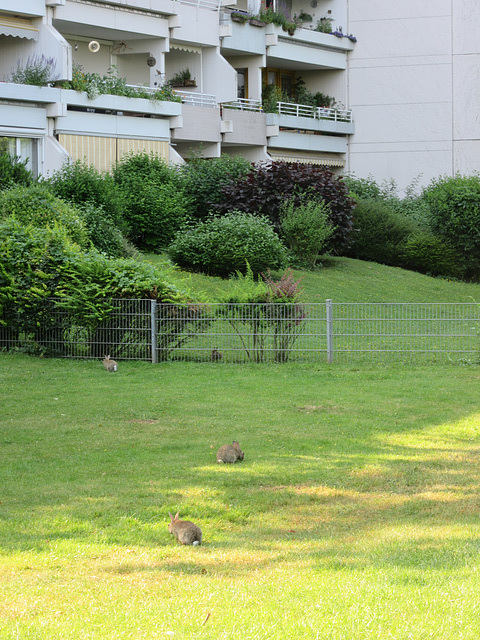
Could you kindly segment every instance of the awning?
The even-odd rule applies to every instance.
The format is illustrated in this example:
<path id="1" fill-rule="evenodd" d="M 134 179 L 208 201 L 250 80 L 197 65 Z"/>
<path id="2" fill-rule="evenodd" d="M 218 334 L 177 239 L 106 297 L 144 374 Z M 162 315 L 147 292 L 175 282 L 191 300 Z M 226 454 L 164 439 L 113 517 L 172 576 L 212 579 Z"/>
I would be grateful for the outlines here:
<path id="1" fill-rule="evenodd" d="M 29 39 L 38 40 L 38 30 L 31 21 L 27 19 L 4 15 L 0 15 L 0 35 L 4 35 Z"/>
<path id="2" fill-rule="evenodd" d="M 201 49 L 202 48 L 184 44 L 170 43 L 170 49 L 174 49 L 201 54 Z"/>
<path id="3" fill-rule="evenodd" d="M 325 154 L 307 153 L 309 152 L 298 153 L 281 150 L 268 149 L 268 153 L 273 160 L 286 162 L 327 166 L 338 167 L 345 167 L 345 161 L 337 156 Z"/>

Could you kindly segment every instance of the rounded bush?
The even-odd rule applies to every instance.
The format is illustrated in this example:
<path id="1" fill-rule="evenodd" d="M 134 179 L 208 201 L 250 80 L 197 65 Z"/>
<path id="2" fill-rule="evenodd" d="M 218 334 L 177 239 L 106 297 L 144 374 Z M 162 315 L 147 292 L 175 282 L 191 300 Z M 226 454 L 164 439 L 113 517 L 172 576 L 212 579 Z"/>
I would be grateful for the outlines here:
<path id="1" fill-rule="evenodd" d="M 168 249 L 168 254 L 175 263 L 182 267 L 195 271 L 200 271 L 210 275 L 226 277 L 236 272 L 245 273 L 249 264 L 253 273 L 257 274 L 269 268 L 275 270 L 283 267 L 286 263 L 286 249 L 267 219 L 244 212 L 233 211 L 221 217 L 213 217 L 206 221 L 193 226 L 184 228 L 178 233 Z"/>
<path id="2" fill-rule="evenodd" d="M 35 184 L 28 187 L 18 186 L 0 193 L 0 217 L 5 218 L 11 216 L 23 224 L 30 224 L 38 228 L 52 227 L 57 223 L 65 229 L 72 240 L 82 247 L 86 247 L 89 243 L 88 233 L 82 216 L 79 211 L 51 193 L 46 187 L 39 184 Z"/>
<path id="3" fill-rule="evenodd" d="M 399 257 L 400 251 L 407 239 L 417 231 L 417 226 L 415 222 L 401 215 L 394 210 L 384 201 L 371 199 L 359 200 L 355 210 L 354 223 L 348 255 L 354 258 L 377 262 L 392 266 L 400 266 L 401 261 Z"/>
<path id="4" fill-rule="evenodd" d="M 478 279 L 480 274 L 480 175 L 462 176 L 458 174 L 453 177 L 442 177 L 432 181 L 423 191 L 422 198 L 429 205 L 431 225 L 433 231 L 447 241 L 455 248 L 462 261 L 467 277 Z"/>
<path id="5" fill-rule="evenodd" d="M 401 266 L 408 269 L 434 276 L 447 276 L 459 278 L 463 275 L 462 271 L 461 260 L 457 252 L 449 243 L 431 233 L 425 232 L 420 232 L 409 237 L 405 242 L 401 248 L 399 254 Z"/>

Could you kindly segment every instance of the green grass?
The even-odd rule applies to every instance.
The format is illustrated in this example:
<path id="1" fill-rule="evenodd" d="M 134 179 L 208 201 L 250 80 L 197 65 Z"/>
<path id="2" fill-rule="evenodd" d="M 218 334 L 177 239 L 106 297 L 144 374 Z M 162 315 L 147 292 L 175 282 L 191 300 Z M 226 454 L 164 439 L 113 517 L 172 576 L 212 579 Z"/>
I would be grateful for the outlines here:
<path id="1" fill-rule="evenodd" d="M 391 367 L 351 367 L 343 365 L 236 365 L 120 363 L 118 374 L 107 374 L 99 362 L 44 359 L 0 353 L 0 638 L 29 640 L 198 638 L 207 639 L 325 639 L 340 640 L 429 638 L 474 639 L 479 637 L 478 596 L 480 588 L 480 496 L 479 369 L 473 366 Z M 177 511 L 203 528 L 204 544 L 201 548 L 181 547 L 168 533 L 168 511 Z M 236 438 L 245 452 L 245 462 L 230 466 L 216 465 L 216 448 Z"/>
<path id="2" fill-rule="evenodd" d="M 303 302 L 324 302 L 328 297 L 335 302 L 465 302 L 480 301 L 480 284 L 431 277 L 418 273 L 384 265 L 341 257 L 342 258 L 325 258 L 323 267 L 308 271 L 294 270 L 295 279 L 302 279 L 301 285 L 304 289 Z M 222 292 L 229 291 L 232 285 L 228 280 L 177 270 L 176 277 L 193 291 L 201 292 L 207 302 L 214 302 Z M 143 258 L 158 264 L 166 261 L 163 255 L 147 254 Z"/>

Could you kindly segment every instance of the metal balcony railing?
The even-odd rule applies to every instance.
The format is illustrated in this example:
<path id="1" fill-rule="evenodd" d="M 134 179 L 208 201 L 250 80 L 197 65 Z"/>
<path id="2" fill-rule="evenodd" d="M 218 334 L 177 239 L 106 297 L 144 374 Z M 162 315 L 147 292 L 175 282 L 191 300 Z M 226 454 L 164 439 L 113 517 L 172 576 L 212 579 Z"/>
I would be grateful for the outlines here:
<path id="1" fill-rule="evenodd" d="M 241 110 L 246 111 L 254 111 L 258 112 L 262 111 L 262 105 L 260 101 L 251 99 L 237 98 L 236 100 L 223 103 L 221 104 L 224 108 Z"/>
<path id="2" fill-rule="evenodd" d="M 326 120 L 348 122 L 353 122 L 353 115 L 351 110 L 340 109 L 332 108 L 316 107 L 292 103 L 278 102 L 277 105 L 279 115 L 283 115 L 312 118 L 320 120 Z"/>
<path id="3" fill-rule="evenodd" d="M 183 104 L 194 105 L 192 106 L 214 107 L 218 106 L 214 95 L 194 92 L 186 92 L 175 90 L 174 89 L 174 93 L 180 97 Z"/>

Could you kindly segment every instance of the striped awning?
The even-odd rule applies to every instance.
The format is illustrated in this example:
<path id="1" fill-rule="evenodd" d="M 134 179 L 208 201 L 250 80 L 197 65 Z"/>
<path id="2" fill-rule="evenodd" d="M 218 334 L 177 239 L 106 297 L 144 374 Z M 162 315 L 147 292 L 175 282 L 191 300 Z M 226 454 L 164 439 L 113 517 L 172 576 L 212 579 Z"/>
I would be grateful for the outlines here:
<path id="1" fill-rule="evenodd" d="M 273 160 L 286 162 L 327 166 L 336 167 L 345 167 L 345 161 L 338 156 L 331 154 L 320 154 L 308 152 L 298 153 L 290 151 L 269 149 L 268 152 L 270 156 Z"/>
<path id="2" fill-rule="evenodd" d="M 189 52 L 200 54 L 201 54 L 201 48 L 186 44 L 174 43 L 170 43 L 170 49 L 174 49 Z"/>
<path id="3" fill-rule="evenodd" d="M 36 28 L 30 20 L 2 14 L 0 14 L 0 35 L 4 35 L 29 39 L 38 40 L 38 28 Z"/>

